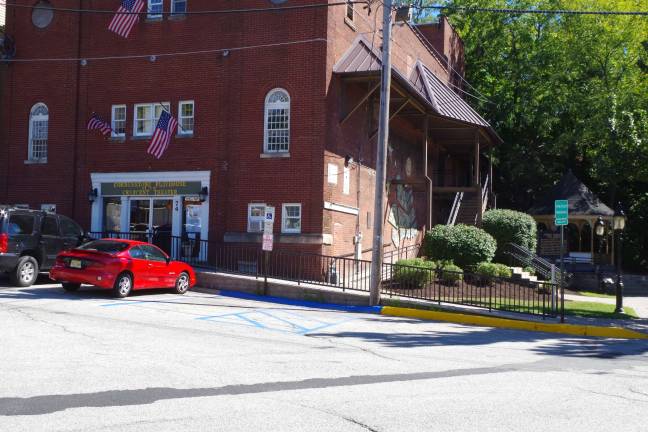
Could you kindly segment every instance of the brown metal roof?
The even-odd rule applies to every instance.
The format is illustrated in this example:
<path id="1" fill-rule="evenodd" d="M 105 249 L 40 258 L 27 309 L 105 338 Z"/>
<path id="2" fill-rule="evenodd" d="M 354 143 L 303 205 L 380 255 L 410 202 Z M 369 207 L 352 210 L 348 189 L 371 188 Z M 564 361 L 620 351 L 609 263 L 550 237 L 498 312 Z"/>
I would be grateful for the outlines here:
<path id="1" fill-rule="evenodd" d="M 424 99 L 432 112 L 442 117 L 485 128 L 494 139 L 501 142 L 501 140 L 487 121 L 482 117 L 466 102 L 446 84 L 437 77 L 426 65 L 419 61 L 410 78 L 404 77 L 395 67 L 393 70 L 395 78 L 403 78 L 398 81 L 405 81 L 411 89 Z M 347 75 L 351 74 L 374 73 L 379 73 L 381 68 L 381 61 L 379 53 L 371 49 L 368 41 L 363 36 L 359 36 L 333 68 L 334 73 Z"/>
<path id="2" fill-rule="evenodd" d="M 426 66 L 419 61 L 417 68 L 418 69 L 419 81 L 423 81 L 427 96 L 437 112 L 443 116 L 464 122 L 488 128 L 491 125 L 485 120 L 466 102 L 448 86 L 444 83 Z"/>

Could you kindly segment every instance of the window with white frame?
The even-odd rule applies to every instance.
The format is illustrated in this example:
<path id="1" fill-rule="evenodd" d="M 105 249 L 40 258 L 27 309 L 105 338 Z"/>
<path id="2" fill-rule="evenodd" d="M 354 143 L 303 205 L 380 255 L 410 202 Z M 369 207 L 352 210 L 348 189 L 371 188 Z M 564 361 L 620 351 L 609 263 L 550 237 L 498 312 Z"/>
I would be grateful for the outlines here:
<path id="1" fill-rule="evenodd" d="M 354 21 L 354 4 L 351 0 L 347 0 L 346 11 L 346 19 L 352 22 Z"/>
<path id="2" fill-rule="evenodd" d="M 163 0 L 148 0 L 147 13 L 147 19 L 161 19 L 163 10 Z"/>
<path id="3" fill-rule="evenodd" d="M 162 104 L 158 103 L 136 104 L 134 108 L 134 123 L 133 134 L 136 136 L 148 136 L 152 135 L 158 120 L 163 110 L 166 110 L 170 112 L 170 104 L 167 102 Z"/>
<path id="4" fill-rule="evenodd" d="M 112 133 L 112 137 L 125 137 L 126 121 L 126 105 L 113 105 L 112 108 L 111 121 Z"/>
<path id="5" fill-rule="evenodd" d="M 328 163 L 327 171 L 328 183 L 336 185 L 338 182 L 338 165 L 333 163 Z"/>
<path id="6" fill-rule="evenodd" d="M 180 15 L 186 13 L 187 9 L 187 0 L 172 0 L 171 6 L 171 10 L 172 14 L 178 14 Z"/>
<path id="7" fill-rule="evenodd" d="M 282 232 L 287 233 L 301 233 L 301 204 L 297 203 L 291 203 L 289 204 L 283 204 L 282 209 Z"/>
<path id="8" fill-rule="evenodd" d="M 248 222 L 247 231 L 251 233 L 262 232 L 264 228 L 264 221 L 266 205 L 265 203 L 252 203 L 248 205 Z"/>
<path id="9" fill-rule="evenodd" d="M 179 122 L 179 126 L 180 126 L 178 130 L 179 134 L 193 134 L 194 130 L 194 101 L 180 101 L 178 110 Z"/>
<path id="10" fill-rule="evenodd" d="M 285 152 L 289 152 L 290 132 L 290 98 L 287 92 L 282 89 L 274 89 L 267 94 L 265 102 L 265 116 L 264 139 L 264 152 L 268 153 Z"/>
<path id="11" fill-rule="evenodd" d="M 38 162 L 47 162 L 49 113 L 47 106 L 42 103 L 37 103 L 32 108 L 30 112 L 29 131 L 28 156 L 29 161 Z"/>

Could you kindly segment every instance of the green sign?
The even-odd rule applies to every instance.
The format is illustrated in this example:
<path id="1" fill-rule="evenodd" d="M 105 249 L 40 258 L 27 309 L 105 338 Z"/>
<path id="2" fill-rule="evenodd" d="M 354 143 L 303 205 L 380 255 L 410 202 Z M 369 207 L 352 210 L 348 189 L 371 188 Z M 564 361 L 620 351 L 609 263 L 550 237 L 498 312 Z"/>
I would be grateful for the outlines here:
<path id="1" fill-rule="evenodd" d="M 555 226 L 564 226 L 568 225 L 568 200 L 555 200 Z"/>
<path id="2" fill-rule="evenodd" d="M 188 195 L 198 195 L 201 191 L 201 182 L 197 181 L 162 181 L 158 182 L 123 182 L 101 183 L 101 194 L 104 196 L 165 196 Z"/>

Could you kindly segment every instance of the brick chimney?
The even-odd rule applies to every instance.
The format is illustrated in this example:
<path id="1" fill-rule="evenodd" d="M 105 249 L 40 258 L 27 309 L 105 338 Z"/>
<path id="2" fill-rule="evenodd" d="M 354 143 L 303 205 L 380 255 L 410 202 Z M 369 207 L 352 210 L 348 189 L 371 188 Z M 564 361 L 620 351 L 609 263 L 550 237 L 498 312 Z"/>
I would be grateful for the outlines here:
<path id="1" fill-rule="evenodd" d="M 419 24 L 416 27 L 427 40 L 434 49 L 438 52 L 448 65 L 450 79 L 453 84 L 461 86 L 461 81 L 460 77 L 464 76 L 465 69 L 464 52 L 463 42 L 445 16 L 440 16 L 438 22 Z"/>

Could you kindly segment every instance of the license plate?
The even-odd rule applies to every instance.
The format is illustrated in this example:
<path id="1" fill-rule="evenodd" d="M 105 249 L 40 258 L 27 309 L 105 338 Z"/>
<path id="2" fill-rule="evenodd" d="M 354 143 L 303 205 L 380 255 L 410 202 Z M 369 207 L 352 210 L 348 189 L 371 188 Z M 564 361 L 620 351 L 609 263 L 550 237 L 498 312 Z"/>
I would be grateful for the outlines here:
<path id="1" fill-rule="evenodd" d="M 82 267 L 82 262 L 79 260 L 74 260 L 74 259 L 70 261 L 70 267 L 72 268 L 81 269 Z"/>

